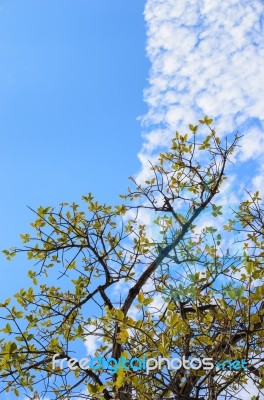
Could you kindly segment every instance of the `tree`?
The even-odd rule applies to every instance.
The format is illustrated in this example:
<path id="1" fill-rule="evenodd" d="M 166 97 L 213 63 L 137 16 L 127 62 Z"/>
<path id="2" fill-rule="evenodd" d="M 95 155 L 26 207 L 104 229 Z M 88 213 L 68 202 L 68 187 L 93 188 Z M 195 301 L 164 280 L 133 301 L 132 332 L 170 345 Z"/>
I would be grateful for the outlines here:
<path id="1" fill-rule="evenodd" d="M 251 378 L 261 393 L 264 384 L 262 363 L 264 296 L 263 273 L 264 218 L 259 193 L 248 194 L 248 199 L 242 202 L 233 216 L 217 229 L 210 221 L 221 216 L 221 207 L 213 201 L 219 197 L 229 157 L 234 151 L 240 138 L 236 135 L 230 145 L 220 139 L 211 127 L 213 120 L 206 117 L 199 124 L 209 132 L 198 134 L 198 125 L 189 125 L 189 135 L 176 132 L 169 150 L 160 154 L 150 168 L 151 177 L 143 184 L 131 178 L 133 186 L 122 198 L 123 204 L 114 207 L 98 203 L 90 193 L 82 198 L 87 210 L 76 204 L 62 203 L 57 211 L 54 207 L 40 207 L 35 211 L 36 219 L 32 224 L 34 235 L 28 233 L 21 236 L 25 247 L 3 250 L 9 260 L 18 253 L 25 253 L 35 266 L 27 273 L 32 280 L 32 287 L 20 290 L 14 297 L 1 304 L 3 328 L 2 328 L 0 372 L 3 391 L 13 391 L 18 397 L 22 394 L 37 399 L 45 397 L 56 399 L 161 399 L 194 400 L 239 399 L 239 392 Z M 71 359 L 85 350 L 84 343 L 92 337 L 100 339 L 94 355 L 98 359 L 91 369 L 79 358 Z M 198 225 L 203 212 L 210 209 L 212 216 L 201 229 Z M 157 357 L 177 358 L 173 365 Z M 143 365 L 150 357 L 158 360 L 148 364 L 148 372 Z M 149 225 L 142 222 L 142 215 L 153 221 Z M 205 368 L 206 359 L 214 360 L 210 368 Z M 123 367 L 118 368 L 115 360 L 122 360 Z M 132 357 L 141 359 L 130 364 Z M 233 237 L 233 246 L 227 245 Z M 110 356 L 113 362 L 105 363 Z"/>

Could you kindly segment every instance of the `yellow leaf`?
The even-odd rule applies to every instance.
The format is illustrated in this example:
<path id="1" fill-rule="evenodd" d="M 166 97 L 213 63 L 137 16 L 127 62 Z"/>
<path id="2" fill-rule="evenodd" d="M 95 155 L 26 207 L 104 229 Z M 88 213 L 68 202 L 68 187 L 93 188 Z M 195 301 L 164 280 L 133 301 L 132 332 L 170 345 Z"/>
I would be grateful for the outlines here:
<path id="1" fill-rule="evenodd" d="M 139 303 L 143 304 L 144 300 L 144 295 L 141 291 L 138 296 L 138 299 Z"/>
<path id="2" fill-rule="evenodd" d="M 143 301 L 143 305 L 146 306 L 150 304 L 153 300 L 153 298 L 148 298 L 150 299 L 146 299 Z"/>
<path id="3" fill-rule="evenodd" d="M 119 389 L 123 384 L 124 379 L 125 375 L 124 374 L 124 368 L 122 368 L 117 371 L 117 379 L 115 383 L 116 390 L 117 389 Z"/>

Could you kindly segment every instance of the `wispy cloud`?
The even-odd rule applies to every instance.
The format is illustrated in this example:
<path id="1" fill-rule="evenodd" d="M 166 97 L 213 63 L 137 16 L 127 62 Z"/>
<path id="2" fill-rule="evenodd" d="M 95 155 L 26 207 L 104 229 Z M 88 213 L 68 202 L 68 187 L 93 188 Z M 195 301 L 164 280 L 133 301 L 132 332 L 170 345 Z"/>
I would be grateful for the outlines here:
<path id="1" fill-rule="evenodd" d="M 145 9 L 145 17 L 147 24 L 147 53 L 151 63 L 148 88 L 144 91 L 144 98 L 148 106 L 148 112 L 142 119 L 145 128 L 144 141 L 139 157 L 142 163 L 141 178 L 148 175 L 149 166 L 147 161 L 158 150 L 168 143 L 170 135 L 177 129 L 185 130 L 188 123 L 196 121 L 206 113 L 214 118 L 218 134 L 223 135 L 236 131 L 244 135 L 238 160 L 245 162 L 252 160 L 256 163 L 255 167 L 259 168 L 264 155 L 264 118 L 263 114 L 264 98 L 264 76 L 263 5 L 263 1 L 232 0 L 225 2 L 218 0 L 188 0 L 184 1 L 166 0 L 148 0 Z M 255 183 L 260 182 L 260 177 Z"/>

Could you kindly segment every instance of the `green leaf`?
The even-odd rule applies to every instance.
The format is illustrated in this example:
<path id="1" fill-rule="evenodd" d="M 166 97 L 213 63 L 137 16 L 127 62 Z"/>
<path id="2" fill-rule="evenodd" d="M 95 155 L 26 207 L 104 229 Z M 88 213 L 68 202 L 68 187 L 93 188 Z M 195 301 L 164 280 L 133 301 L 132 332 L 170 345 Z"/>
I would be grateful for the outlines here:
<path id="1" fill-rule="evenodd" d="M 10 334 L 12 331 L 12 330 L 11 326 L 8 322 L 5 327 L 6 328 L 1 329 L 2 332 Z"/>
<path id="2" fill-rule="evenodd" d="M 98 385 L 94 385 L 90 383 L 88 383 L 87 386 L 88 390 L 90 394 L 94 394 L 98 393 L 97 386 Z"/>
<path id="3" fill-rule="evenodd" d="M 12 342 L 10 346 L 9 352 L 12 353 L 17 350 L 17 346 L 15 342 Z"/>

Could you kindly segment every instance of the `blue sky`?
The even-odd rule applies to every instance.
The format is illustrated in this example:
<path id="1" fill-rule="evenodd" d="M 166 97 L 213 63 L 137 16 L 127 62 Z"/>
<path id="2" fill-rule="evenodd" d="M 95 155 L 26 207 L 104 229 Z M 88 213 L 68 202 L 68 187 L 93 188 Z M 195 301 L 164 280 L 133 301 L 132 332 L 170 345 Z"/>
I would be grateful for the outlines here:
<path id="1" fill-rule="evenodd" d="M 19 244 L 19 233 L 26 233 L 34 216 L 25 206 L 56 205 L 63 201 L 77 201 L 90 190 L 101 201 L 115 203 L 119 201 L 118 195 L 127 189 L 129 175 L 135 175 L 140 182 L 149 176 L 149 160 L 154 160 L 159 150 L 169 145 L 171 137 L 177 129 L 185 132 L 187 124 L 194 123 L 205 114 L 214 118 L 219 136 L 223 137 L 235 131 L 243 135 L 241 146 L 233 157 L 234 167 L 230 165 L 228 172 L 229 177 L 217 202 L 225 206 L 238 203 L 245 195 L 245 188 L 252 191 L 258 190 L 264 195 L 264 79 L 263 0 L 231 0 L 227 2 L 220 0 L 114 0 L 50 1 L 14 0 L 0 4 L 0 130 L 1 140 L 0 154 L 2 194 L 0 201 L 1 248 Z M 29 282 L 25 278 L 29 265 L 23 256 L 9 263 L 1 256 L 1 300 Z M 150 222 L 147 215 L 139 215 L 145 223 Z M 240 396 L 244 400 L 248 398 L 246 393 Z M 229 216 L 225 208 L 224 217 Z"/>
<path id="2" fill-rule="evenodd" d="M 135 119 L 147 110 L 141 95 L 146 84 L 149 64 L 145 54 L 146 33 L 143 15 L 144 4 L 141 0 L 89 1 L 16 1 L 1 3 L 0 18 L 0 122 L 1 147 L 0 152 L 2 195 L 0 201 L 1 249 L 20 243 L 19 234 L 27 231 L 29 223 L 35 217 L 25 206 L 56 205 L 63 201 L 79 201 L 82 195 L 91 190 L 100 201 L 119 202 L 118 195 L 126 190 L 128 183 L 127 177 L 139 170 L 140 164 L 136 156 L 142 144 L 140 123 Z M 11 294 L 23 284 L 23 277 L 28 267 L 26 261 L 20 259 L 8 264 L 1 254 L 1 267 L 6 279 L 1 283 L 1 299 Z"/>

